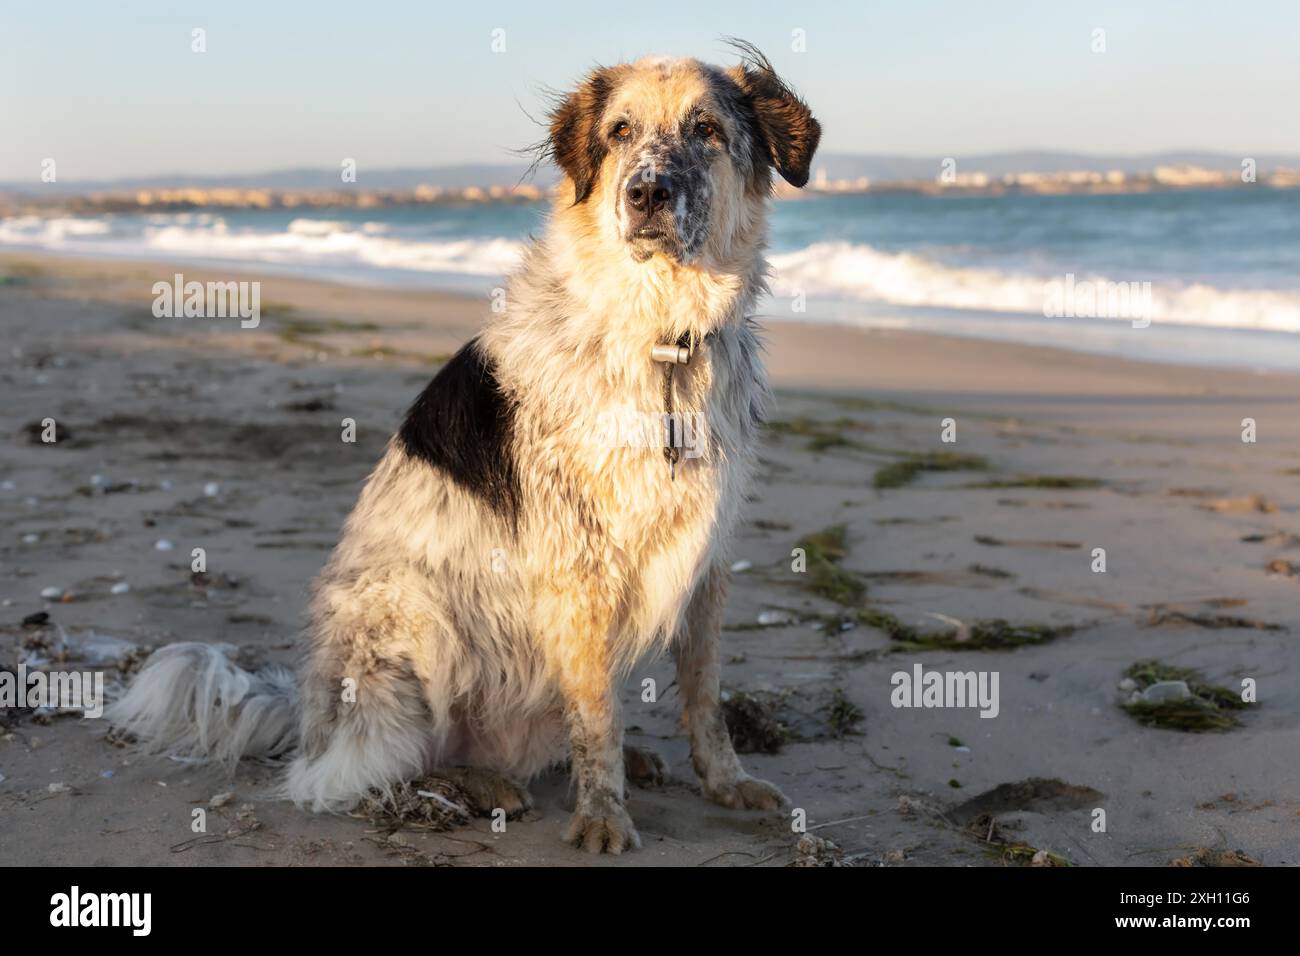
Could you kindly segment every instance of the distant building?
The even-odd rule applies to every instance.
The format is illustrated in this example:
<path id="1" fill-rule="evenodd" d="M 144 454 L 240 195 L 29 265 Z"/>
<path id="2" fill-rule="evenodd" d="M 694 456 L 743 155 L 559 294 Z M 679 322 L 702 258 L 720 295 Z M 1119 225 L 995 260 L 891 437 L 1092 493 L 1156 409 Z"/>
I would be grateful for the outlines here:
<path id="1" fill-rule="evenodd" d="M 942 188 L 973 188 L 980 189 L 988 186 L 991 178 L 985 173 L 979 171 L 974 173 L 959 173 L 950 180 L 946 180 L 941 177 L 935 180 Z"/>
<path id="2" fill-rule="evenodd" d="M 1205 186 L 1222 184 L 1227 178 L 1222 172 L 1185 164 L 1183 165 L 1157 166 L 1153 172 L 1153 177 L 1157 183 L 1170 186 Z"/>

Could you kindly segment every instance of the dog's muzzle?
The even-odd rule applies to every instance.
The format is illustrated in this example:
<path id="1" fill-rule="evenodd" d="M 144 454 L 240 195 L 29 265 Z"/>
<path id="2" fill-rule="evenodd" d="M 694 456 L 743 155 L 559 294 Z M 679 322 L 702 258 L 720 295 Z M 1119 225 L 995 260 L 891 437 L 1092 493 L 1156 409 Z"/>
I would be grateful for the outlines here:
<path id="1" fill-rule="evenodd" d="M 630 238 L 658 238 L 664 231 L 661 220 L 666 217 L 670 223 L 674 196 L 672 178 L 666 173 L 660 173 L 654 176 L 647 176 L 641 172 L 636 172 L 626 185 L 624 197 L 628 215 L 628 227 Z"/>
<path id="2" fill-rule="evenodd" d="M 681 224 L 677 220 L 677 215 L 683 208 L 681 187 L 667 171 L 660 171 L 651 176 L 645 169 L 638 169 L 627 181 L 622 192 L 624 238 L 631 246 L 632 255 L 638 261 L 646 261 L 657 251 L 679 260 L 683 254 Z"/>

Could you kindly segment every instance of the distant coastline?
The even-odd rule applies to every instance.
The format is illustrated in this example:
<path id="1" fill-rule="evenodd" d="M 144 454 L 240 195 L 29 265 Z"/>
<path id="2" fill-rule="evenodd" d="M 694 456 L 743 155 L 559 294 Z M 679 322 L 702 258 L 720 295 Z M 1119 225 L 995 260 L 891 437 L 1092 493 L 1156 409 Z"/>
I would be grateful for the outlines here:
<path id="1" fill-rule="evenodd" d="M 528 204 L 546 200 L 555 190 L 553 173 L 543 173 L 537 182 L 521 182 L 499 167 L 484 167 L 483 172 L 495 180 L 474 184 L 438 185 L 424 183 L 402 188 L 375 188 L 357 184 L 342 187 L 266 185 L 165 184 L 156 186 L 93 184 L 82 190 L 63 183 L 45 194 L 40 188 L 0 189 L 0 216 L 161 212 L 181 212 L 193 210 L 319 209 L 326 208 L 376 209 L 428 205 Z M 1146 170 L 1088 168 L 1009 172 L 959 171 L 955 163 L 931 177 L 832 176 L 826 167 L 818 168 L 807 188 L 799 191 L 778 180 L 777 197 L 783 199 L 830 195 L 909 194 L 932 196 L 1089 195 L 1116 195 L 1188 190 L 1224 190 L 1254 188 L 1287 189 L 1300 187 L 1300 168 L 1278 165 L 1257 171 L 1184 163 L 1161 164 Z"/>
<path id="2" fill-rule="evenodd" d="M 246 210 L 346 208 L 375 209 L 427 205 L 514 204 L 540 202 L 551 192 L 530 184 L 508 186 L 498 185 L 456 188 L 420 187 L 410 190 L 328 189 L 291 189 L 224 187 L 193 187 L 128 190 L 52 196 L 47 198 L 31 195 L 0 195 L 0 216 L 56 214 L 90 215 L 107 213 L 178 212 L 197 210 Z"/>
<path id="3" fill-rule="evenodd" d="M 1273 188 L 1300 188 L 1300 169 L 1283 167 L 1261 172 L 1248 178 L 1240 171 L 1228 171 L 1189 164 L 1157 166 L 1148 172 L 1073 170 L 1050 172 L 1022 172 L 993 175 L 983 172 L 942 174 L 934 179 L 912 179 L 873 181 L 866 177 L 832 179 L 821 171 L 810 185 L 812 192 L 820 194 L 907 193 L 934 195 L 1009 195 L 1124 194 L 1195 189 L 1229 189 L 1262 186 Z"/>

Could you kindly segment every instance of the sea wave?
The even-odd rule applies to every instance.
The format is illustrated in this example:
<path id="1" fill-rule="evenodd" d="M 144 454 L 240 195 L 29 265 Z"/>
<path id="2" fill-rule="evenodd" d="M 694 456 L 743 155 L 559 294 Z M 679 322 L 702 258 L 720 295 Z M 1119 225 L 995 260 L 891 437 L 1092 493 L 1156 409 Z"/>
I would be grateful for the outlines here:
<path id="1" fill-rule="evenodd" d="M 198 212 L 130 217 L 13 217 L 0 220 L 0 244 L 95 256 L 230 262 L 254 268 L 260 263 L 306 272 L 323 267 L 359 272 L 380 271 L 486 277 L 504 277 L 518 262 L 526 245 L 521 240 L 503 237 L 434 237 L 415 229 L 378 221 L 360 222 L 300 217 L 276 230 L 233 225 L 221 213 Z M 936 309 L 1043 316 L 1066 280 L 1066 275 L 1044 276 L 1010 269 L 958 267 L 914 252 L 890 252 L 860 243 L 837 240 L 771 254 L 773 294 L 779 298 L 801 292 L 810 299 L 873 303 L 905 309 Z M 1167 280 L 1150 282 L 1149 299 L 1142 295 L 1142 318 L 1212 327 L 1300 332 L 1300 291 L 1280 289 L 1236 289 Z M 1070 278 L 1079 293 L 1078 283 L 1143 282 L 1143 276 L 1081 274 Z M 1087 310 L 1087 303 L 1071 302 L 1067 314 L 1132 321 L 1136 314 Z"/>
<path id="2" fill-rule="evenodd" d="M 201 222 L 193 218 L 153 217 L 130 225 L 71 217 L 46 218 L 26 216 L 0 220 L 0 244 L 81 254 L 231 261 L 255 266 L 259 262 L 287 266 L 330 266 L 459 274 L 474 276 L 501 276 L 512 270 L 523 252 L 523 242 L 505 238 L 424 239 L 392 236 L 384 223 L 355 223 L 303 218 L 293 220 L 284 231 L 234 229 L 220 216 L 210 216 Z"/>
<path id="3" fill-rule="evenodd" d="M 40 245 L 57 245 L 88 237 L 110 236 L 112 229 L 111 220 L 79 217 L 62 217 L 46 218 L 35 216 L 23 216 L 0 219 L 0 242 L 19 244 L 34 240 Z"/>
<path id="4" fill-rule="evenodd" d="M 1095 289 L 1101 283 L 1143 283 L 1143 277 L 1093 274 L 1042 276 L 947 265 L 911 252 L 887 252 L 866 245 L 844 242 L 827 242 L 769 256 L 775 276 L 771 286 L 776 296 L 803 294 L 908 307 L 921 307 L 1037 315 L 1056 310 L 1061 299 L 1074 289 L 1072 314 L 1132 321 L 1134 314 L 1107 315 L 1104 309 L 1091 310 L 1081 287 L 1086 281 Z M 1300 332 L 1300 292 L 1270 289 L 1225 289 L 1205 284 L 1151 281 L 1149 304 L 1141 317 L 1194 325 L 1292 332 Z"/>

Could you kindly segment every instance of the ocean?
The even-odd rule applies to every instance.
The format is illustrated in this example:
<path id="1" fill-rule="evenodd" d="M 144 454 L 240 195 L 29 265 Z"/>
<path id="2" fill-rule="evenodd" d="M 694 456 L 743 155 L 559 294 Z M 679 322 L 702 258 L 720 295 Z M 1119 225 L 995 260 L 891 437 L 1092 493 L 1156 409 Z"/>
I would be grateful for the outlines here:
<path id="1" fill-rule="evenodd" d="M 1047 345 L 1140 359 L 1197 364 L 1300 369 L 1300 190 L 1257 188 L 1119 195 L 940 197 L 905 194 L 816 195 L 774 204 L 770 251 L 773 295 L 763 303 L 762 316 L 775 321 L 831 321 Z M 229 211 L 0 218 L 0 248 L 40 249 L 54 253 L 243 267 L 360 284 L 422 287 L 486 295 L 514 265 L 528 236 L 541 230 L 548 207 L 540 203 L 352 209 Z"/>

